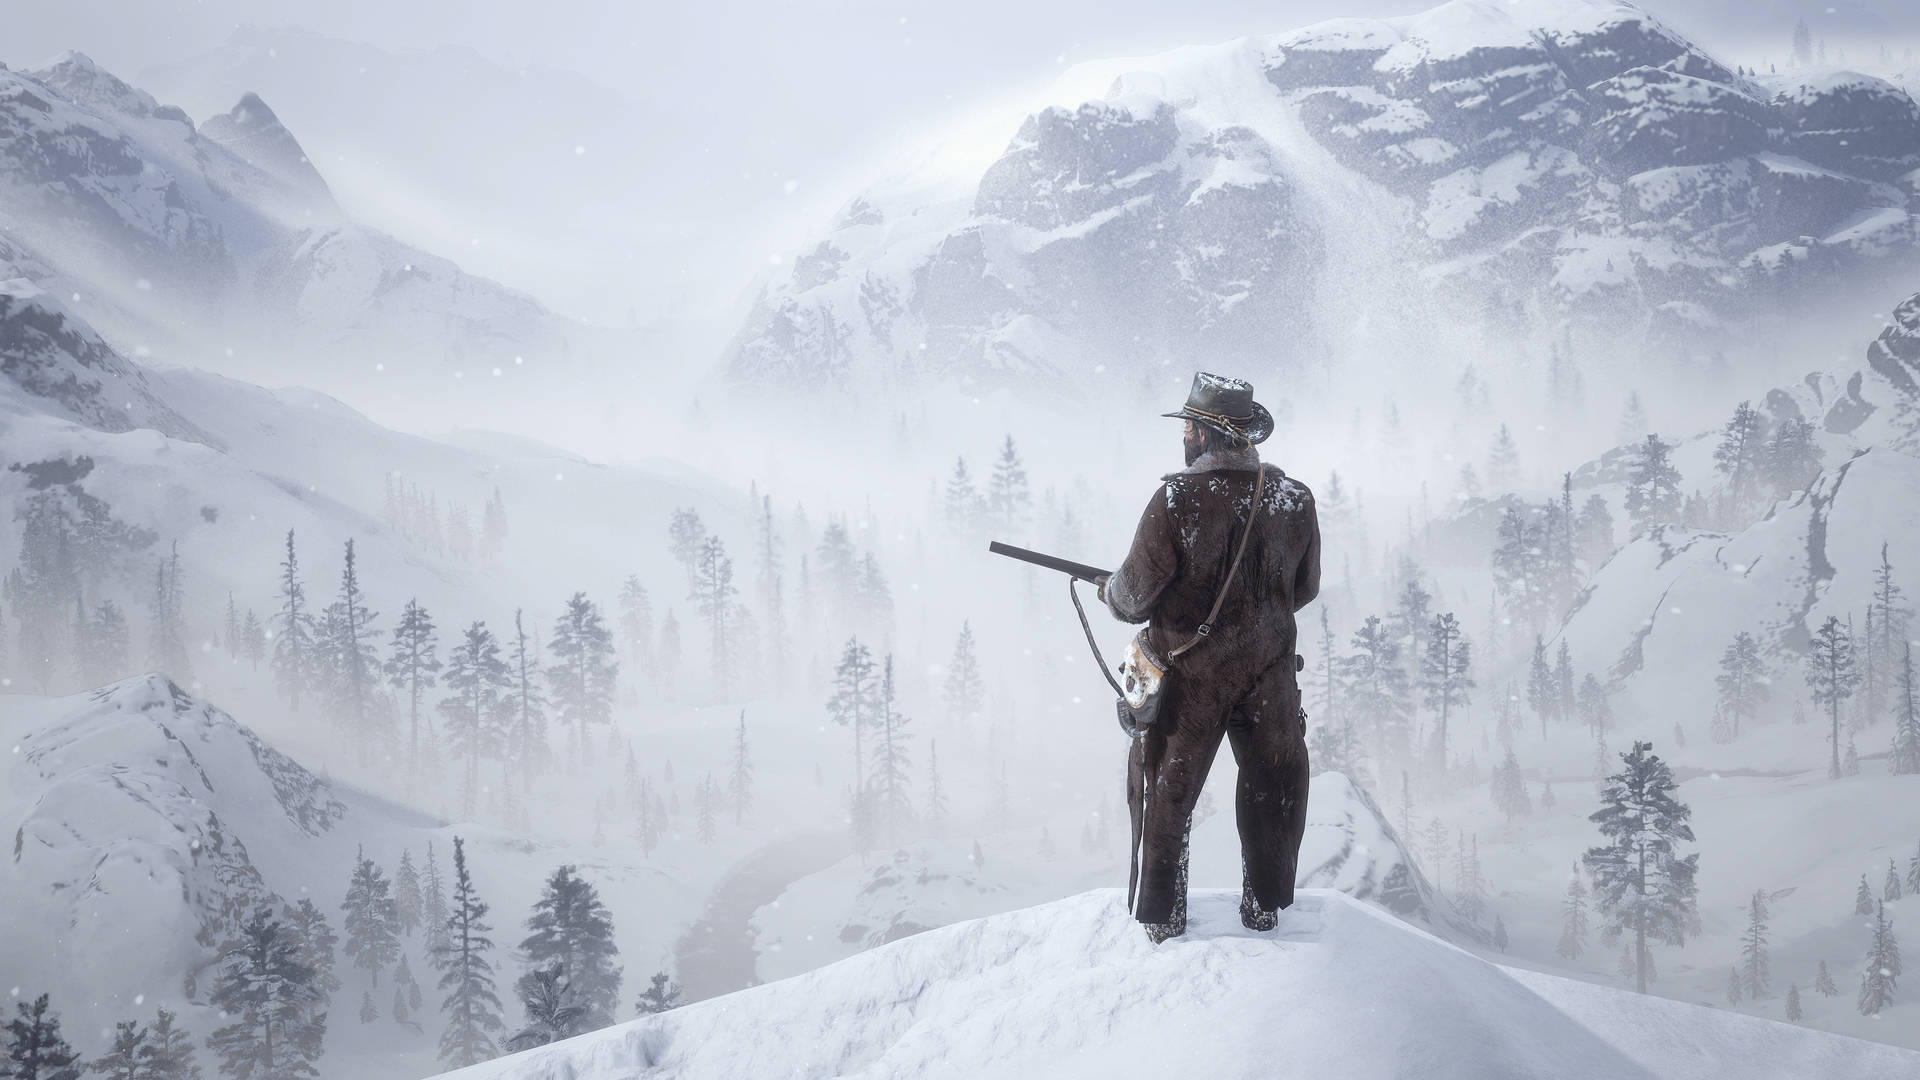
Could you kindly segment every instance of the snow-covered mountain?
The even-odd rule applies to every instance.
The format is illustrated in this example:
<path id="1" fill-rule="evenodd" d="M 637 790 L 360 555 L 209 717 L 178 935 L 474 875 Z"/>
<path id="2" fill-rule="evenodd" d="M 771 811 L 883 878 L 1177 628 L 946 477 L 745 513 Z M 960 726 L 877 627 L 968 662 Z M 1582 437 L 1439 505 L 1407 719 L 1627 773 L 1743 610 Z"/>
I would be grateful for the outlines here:
<path id="1" fill-rule="evenodd" d="M 1793 313 L 1838 283 L 1915 255 L 1920 108 L 1902 88 L 1864 75 L 1749 77 L 1730 69 L 1635 6 L 1617 0 L 1454 0 L 1421 15 L 1385 20 L 1341 19 L 1278 35 L 1079 67 L 1062 79 L 1053 104 L 1026 117 L 996 160 L 981 171 L 880 183 L 851 202 L 818 241 L 768 286 L 726 360 L 735 378 L 784 385 L 884 385 L 928 377 L 994 382 L 1025 375 L 1132 384 L 1147 366 L 1196 358 L 1248 372 L 1295 372 L 1328 351 L 1342 356 L 1369 333 L 1416 352 L 1468 310 L 1508 333 L 1633 335 L 1736 326 L 1756 313 Z"/>
<path id="2" fill-rule="evenodd" d="M 587 356 L 614 335 L 553 316 L 531 297 L 463 272 L 456 264 L 344 218 L 319 170 L 267 104 L 253 93 L 201 125 L 75 52 L 41 69 L 0 73 L 0 277 L 25 277 L 67 301 L 120 349 L 230 373 L 297 381 L 344 397 L 393 421 L 418 416 L 418 402 L 428 398 L 464 408 L 470 420 L 508 426 L 554 381 L 586 375 Z"/>
<path id="3" fill-rule="evenodd" d="M 446 1075 L 464 1080 L 610 1080 L 614 1077 L 997 1076 L 1101 1077 L 1146 1076 L 1532 1077 L 1689 1080 L 1723 1077 L 1906 1076 L 1920 1068 L 1920 1053 L 1497 966 L 1334 891 L 1304 890 L 1270 935 L 1244 931 L 1236 916 L 1237 890 L 1195 893 L 1188 936 L 1153 947 L 1125 911 L 1123 892 L 1104 888 L 1040 906 L 943 927 L 801 975 Z"/>
<path id="4" fill-rule="evenodd" d="M 1752 632 L 1773 660 L 1797 670 L 1814 632 L 1828 616 L 1862 618 L 1871 600 L 1882 551 L 1903 576 L 1920 560 L 1920 378 L 1920 293 L 1899 305 L 1858 369 L 1812 373 L 1800 384 L 1776 389 L 1758 403 L 1770 422 L 1802 417 L 1816 426 L 1826 467 L 1808 488 L 1777 503 L 1762 519 L 1732 534 L 1665 525 L 1631 541 L 1598 570 L 1561 631 L 1576 654 L 1601 667 L 1610 683 L 1646 705 L 1657 699 L 1686 715 L 1711 715 L 1715 698 L 1714 669 L 1702 664 L 1702 649 L 1716 658 L 1739 631 Z M 1687 441 L 1675 455 L 1687 491 L 1711 491 L 1720 481 L 1711 455 L 1720 433 L 1714 430 Z M 1625 454 L 1611 466 L 1586 469 L 1587 490 L 1602 491 L 1618 506 Z M 1781 686 L 1772 707 L 1791 712 L 1794 688 Z"/>
<path id="5" fill-rule="evenodd" d="M 851 856 L 795 881 L 753 916 L 758 976 L 763 982 L 788 977 L 931 928 L 1040 903 L 1060 895 L 1063 888 L 1095 888 L 1111 880 L 1114 850 L 1124 853 L 1125 822 L 1118 836 L 1092 851 L 1073 852 L 1062 842 L 1051 861 L 1032 866 L 1001 859 L 998 850 L 983 855 L 990 865 L 976 865 L 973 851 L 963 843 L 922 841 L 875 860 Z M 1433 888 L 1366 793 L 1340 773 L 1325 772 L 1313 777 L 1298 877 L 1301 888 L 1331 889 L 1374 904 L 1447 939 L 1484 941 L 1485 931 L 1457 915 Z M 1194 878 L 1197 885 L 1221 884 L 1238 864 L 1240 846 L 1230 811 L 1197 817 L 1192 835 Z"/>

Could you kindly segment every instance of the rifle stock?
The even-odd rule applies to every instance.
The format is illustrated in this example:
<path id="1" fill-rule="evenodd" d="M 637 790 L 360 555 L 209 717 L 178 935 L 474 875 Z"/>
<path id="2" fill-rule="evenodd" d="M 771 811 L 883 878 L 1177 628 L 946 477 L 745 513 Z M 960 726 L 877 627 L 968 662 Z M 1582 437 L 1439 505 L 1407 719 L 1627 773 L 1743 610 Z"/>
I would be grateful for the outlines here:
<path id="1" fill-rule="evenodd" d="M 1097 567 L 1052 556 L 996 541 L 990 541 L 989 552 L 1066 574 L 1073 578 L 1097 585 L 1109 577 L 1111 572 Z"/>

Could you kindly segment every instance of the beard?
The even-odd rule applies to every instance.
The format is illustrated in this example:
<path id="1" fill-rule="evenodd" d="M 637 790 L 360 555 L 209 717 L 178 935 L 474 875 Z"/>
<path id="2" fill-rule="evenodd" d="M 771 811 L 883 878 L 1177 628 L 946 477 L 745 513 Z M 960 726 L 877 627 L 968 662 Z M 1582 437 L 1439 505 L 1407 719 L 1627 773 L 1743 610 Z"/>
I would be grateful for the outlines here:
<path id="1" fill-rule="evenodd" d="M 1210 441 L 1205 434 L 1199 434 L 1193 438 L 1183 438 L 1184 463 L 1188 466 L 1192 465 L 1208 450 Z"/>

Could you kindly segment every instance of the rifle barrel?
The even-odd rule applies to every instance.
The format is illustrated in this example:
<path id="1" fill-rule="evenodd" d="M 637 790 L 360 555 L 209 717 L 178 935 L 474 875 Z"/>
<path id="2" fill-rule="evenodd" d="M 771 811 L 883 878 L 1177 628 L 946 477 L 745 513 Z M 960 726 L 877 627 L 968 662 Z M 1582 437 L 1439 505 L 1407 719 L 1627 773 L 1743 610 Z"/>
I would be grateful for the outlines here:
<path id="1" fill-rule="evenodd" d="M 1077 579 L 1096 584 L 1109 577 L 1111 572 L 1097 567 L 1052 556 L 996 541 L 990 541 L 989 552 L 1066 574 Z"/>

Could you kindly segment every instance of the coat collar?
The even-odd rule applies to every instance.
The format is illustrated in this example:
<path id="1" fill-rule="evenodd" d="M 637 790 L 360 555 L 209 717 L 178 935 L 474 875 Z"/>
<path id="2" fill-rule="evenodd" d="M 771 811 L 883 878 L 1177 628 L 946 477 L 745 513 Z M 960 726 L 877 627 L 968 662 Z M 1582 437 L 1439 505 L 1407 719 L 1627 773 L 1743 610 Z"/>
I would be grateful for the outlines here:
<path id="1" fill-rule="evenodd" d="M 1179 476 L 1226 470 L 1254 472 L 1260 468 L 1260 460 L 1257 451 L 1251 447 L 1209 450 L 1198 457 L 1193 463 L 1178 471 L 1164 476 L 1163 480 Z M 1269 466 L 1269 472 L 1278 474 L 1280 470 Z"/>

